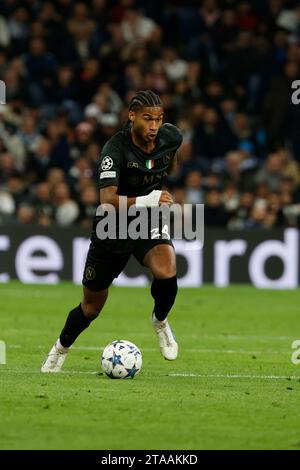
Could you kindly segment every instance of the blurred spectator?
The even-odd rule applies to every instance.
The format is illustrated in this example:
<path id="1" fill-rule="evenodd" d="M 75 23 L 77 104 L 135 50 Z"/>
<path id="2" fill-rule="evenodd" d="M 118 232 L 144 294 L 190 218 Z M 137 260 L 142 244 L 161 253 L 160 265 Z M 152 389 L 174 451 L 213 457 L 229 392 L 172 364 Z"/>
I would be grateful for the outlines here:
<path id="1" fill-rule="evenodd" d="M 17 173 L 16 167 L 14 161 L 12 154 L 11 154 L 7 152 L 3 152 L 0 156 L 0 184 L 2 184 L 7 183 L 8 179 L 12 176 L 16 175 Z"/>
<path id="2" fill-rule="evenodd" d="M 13 198 L 15 207 L 17 207 L 23 202 L 27 200 L 28 200 L 28 182 L 24 182 L 21 178 L 19 174 L 18 176 L 12 176 L 8 179 L 6 187 L 11 197 Z"/>
<path id="3" fill-rule="evenodd" d="M 206 194 L 205 206 L 205 210 L 204 215 L 205 225 L 209 227 L 225 227 L 228 221 L 229 217 L 222 203 L 221 194 L 217 189 L 212 189 Z"/>
<path id="4" fill-rule="evenodd" d="M 260 183 L 264 182 L 267 184 L 269 191 L 274 191 L 278 190 L 282 178 L 283 164 L 282 156 L 278 153 L 273 153 L 268 156 L 265 166 L 259 170 L 255 178 L 256 183 Z"/>
<path id="5" fill-rule="evenodd" d="M 43 137 L 41 137 L 32 147 L 32 151 L 29 159 L 27 164 L 27 168 L 31 182 L 35 182 L 37 181 L 44 180 L 51 165 L 51 145 L 49 140 Z"/>
<path id="6" fill-rule="evenodd" d="M 280 27 L 293 33 L 295 33 L 299 32 L 300 26 L 300 6 L 297 6 L 297 7 L 291 10 L 290 9 L 286 9 L 282 10 L 278 16 L 277 21 L 277 25 Z"/>
<path id="7" fill-rule="evenodd" d="M 258 18 L 257 17 L 253 12 L 251 8 L 251 2 L 243 0 L 238 4 L 237 10 L 236 23 L 241 30 L 254 31 L 256 28 L 258 22 Z"/>
<path id="8" fill-rule="evenodd" d="M 10 35 L 6 20 L 4 17 L 0 16 L 0 46 L 3 47 L 7 47 L 10 43 Z"/>
<path id="9" fill-rule="evenodd" d="M 183 135 L 183 143 L 178 154 L 178 164 L 174 173 L 166 178 L 166 187 L 173 192 L 175 201 L 179 203 L 205 203 L 206 224 L 234 229 L 282 227 L 287 226 L 300 227 L 300 107 L 291 103 L 292 83 L 300 77 L 300 9 L 298 2 L 281 0 L 231 1 L 204 0 L 200 2 L 166 1 L 158 9 L 154 2 L 127 0 L 72 1 L 68 0 L 19 2 L 8 0 L 3 3 L 0 16 L 0 74 L 6 85 L 7 105 L 0 105 L 0 222 L 36 223 L 47 226 L 54 224 L 77 224 L 89 228 L 98 200 L 97 163 L 103 144 L 127 122 L 128 103 L 137 90 L 150 88 L 161 96 L 164 106 L 165 120 L 178 126 Z"/>
<path id="10" fill-rule="evenodd" d="M 296 186 L 299 186 L 300 182 L 300 166 L 298 162 L 293 159 L 291 153 L 288 149 L 282 148 L 277 151 L 277 152 L 280 156 L 282 160 L 283 169 L 282 174 L 283 179 L 286 178 L 291 178 Z"/>
<path id="11" fill-rule="evenodd" d="M 37 126 L 37 121 L 32 114 L 27 113 L 23 117 L 18 135 L 18 136 L 22 143 L 25 149 L 29 154 L 37 144 L 41 136 L 38 131 Z"/>
<path id="12" fill-rule="evenodd" d="M 31 224 L 35 222 L 35 210 L 33 206 L 23 203 L 25 204 L 21 204 L 17 210 L 17 214 L 16 215 L 17 217 L 16 222 L 20 224 Z"/>
<path id="13" fill-rule="evenodd" d="M 98 59 L 94 58 L 87 58 L 83 61 L 78 80 L 76 92 L 76 100 L 81 106 L 85 106 L 89 104 L 96 93 L 100 84 L 102 80 L 101 75 L 101 63 Z"/>
<path id="14" fill-rule="evenodd" d="M 204 170 L 208 170 L 213 162 L 214 159 L 221 157 L 228 151 L 236 147 L 236 143 L 235 138 L 225 122 L 221 122 L 221 121 L 216 110 L 212 108 L 207 108 L 204 112 L 203 119 L 199 126 L 195 130 L 194 140 L 193 140 L 195 152 L 197 157 L 201 158 Z"/>
<path id="15" fill-rule="evenodd" d="M 160 29 L 151 18 L 148 18 L 144 16 L 137 10 L 133 8 L 128 8 L 125 12 L 124 18 L 121 23 L 122 32 L 126 42 L 132 44 L 136 43 L 137 41 L 148 42 L 156 42 L 160 39 L 161 33 Z"/>
<path id="16" fill-rule="evenodd" d="M 54 207 L 52 201 L 50 190 L 50 185 L 46 182 L 41 182 L 36 186 L 34 195 L 33 199 L 34 207 L 36 208 L 37 222 L 42 225 L 49 225 L 53 222 L 54 218 Z"/>
<path id="17" fill-rule="evenodd" d="M 79 221 L 80 225 L 86 228 L 90 229 L 92 224 L 92 220 L 97 208 L 99 201 L 99 197 L 97 192 L 95 188 L 91 185 L 82 191 L 79 203 L 80 205 Z"/>
<path id="18" fill-rule="evenodd" d="M 29 85 L 32 102 L 34 105 L 38 106 L 45 103 L 47 99 L 51 100 L 55 85 L 55 71 L 56 61 L 54 55 L 46 50 L 46 45 L 44 40 L 40 37 L 35 37 L 30 40 L 29 46 L 29 50 L 24 57 L 24 62 L 27 75 L 30 77 Z"/>
<path id="19" fill-rule="evenodd" d="M 83 152 L 88 148 L 88 146 L 92 141 L 92 133 L 93 129 L 91 124 L 86 122 L 81 122 L 76 126 L 75 133 L 75 137 L 74 141 L 72 146 L 71 144 L 70 155 L 73 160 L 74 160 L 78 159 Z"/>
<path id="20" fill-rule="evenodd" d="M 210 190 L 211 189 L 217 189 L 221 190 L 223 186 L 219 175 L 215 173 L 211 172 L 205 177 L 204 182 L 204 187 L 206 191 Z"/>
<path id="21" fill-rule="evenodd" d="M 254 194 L 250 192 L 244 192 L 240 194 L 239 200 L 239 204 L 235 211 L 235 212 L 229 221 L 227 227 L 232 230 L 243 230 L 246 226 L 247 221 L 250 217 L 250 213 L 253 206 L 254 200 Z"/>
<path id="22" fill-rule="evenodd" d="M 8 222 L 10 220 L 10 216 L 13 216 L 15 212 L 15 205 L 13 197 L 7 192 L 5 191 L 0 190 L 0 223 Z"/>
<path id="23" fill-rule="evenodd" d="M 204 193 L 202 187 L 202 175 L 200 171 L 194 170 L 195 171 L 190 171 L 187 175 L 185 180 L 186 196 L 186 202 L 190 204 L 200 204 L 204 202 Z"/>
<path id="24" fill-rule="evenodd" d="M 54 204 L 56 208 L 55 215 L 55 219 L 58 225 L 65 226 L 70 225 L 75 222 L 79 214 L 79 208 L 76 202 L 71 199 L 69 187 L 64 183 L 58 183 L 53 190 L 53 198 Z"/>
<path id="25" fill-rule="evenodd" d="M 57 168 L 53 168 L 49 170 L 47 176 L 47 180 L 46 180 L 49 185 L 49 191 L 52 193 L 56 187 L 57 186 L 61 183 L 65 182 L 65 177 L 64 173 L 61 169 Z"/>
<path id="26" fill-rule="evenodd" d="M 225 210 L 229 213 L 234 213 L 238 207 L 239 205 L 239 195 L 237 186 L 234 183 L 230 182 L 225 187 L 222 196 L 222 201 L 224 205 Z"/>
<path id="27" fill-rule="evenodd" d="M 187 62 L 179 58 L 177 51 L 173 48 L 165 48 L 162 54 L 163 61 L 163 65 L 166 71 L 167 77 L 172 81 L 176 81 L 185 77 L 187 73 L 188 66 Z"/>
<path id="28" fill-rule="evenodd" d="M 24 52 L 26 45 L 28 37 L 29 31 L 29 22 L 30 18 L 27 9 L 22 6 L 17 6 L 12 12 L 11 16 L 8 20 L 8 26 L 10 37 L 10 42 L 15 54 L 19 54 Z"/>
<path id="29" fill-rule="evenodd" d="M 91 18 L 90 12 L 88 8 L 84 2 L 79 2 L 74 5 L 72 15 L 67 24 L 68 32 L 73 36 L 75 48 L 78 55 L 81 59 L 85 59 L 89 57 L 90 53 L 91 41 L 94 30 L 95 32 L 96 25 L 95 21 Z"/>
<path id="30" fill-rule="evenodd" d="M 276 217 L 275 213 L 269 212 L 268 214 L 268 209 L 266 203 L 262 201 L 257 201 L 254 206 L 251 210 L 250 216 L 245 224 L 245 228 L 251 229 L 256 228 L 270 228 L 275 225 Z"/>

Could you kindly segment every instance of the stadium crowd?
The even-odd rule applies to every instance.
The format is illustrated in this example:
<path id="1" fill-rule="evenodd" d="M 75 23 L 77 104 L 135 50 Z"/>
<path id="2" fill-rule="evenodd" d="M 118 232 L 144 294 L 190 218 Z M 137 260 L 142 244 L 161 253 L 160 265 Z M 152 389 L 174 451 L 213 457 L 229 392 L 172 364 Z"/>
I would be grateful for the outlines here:
<path id="1" fill-rule="evenodd" d="M 300 226 L 300 106 L 292 103 L 292 83 L 300 77 L 300 1 L 276 0 L 236 0 L 171 1 L 97 0 L 85 1 L 59 0 L 2 0 L 0 7 L 0 77 L 6 84 L 6 105 L 0 105 L 0 224 L 80 225 L 89 228 L 98 203 L 97 176 L 97 161 L 103 145 L 127 120 L 127 106 L 136 90 L 151 89 L 162 97 L 165 110 L 165 121 L 175 123 L 184 134 L 176 173 L 168 178 L 168 185 L 178 203 L 205 203 L 205 222 L 207 226 L 218 226 L 233 229 Z"/>

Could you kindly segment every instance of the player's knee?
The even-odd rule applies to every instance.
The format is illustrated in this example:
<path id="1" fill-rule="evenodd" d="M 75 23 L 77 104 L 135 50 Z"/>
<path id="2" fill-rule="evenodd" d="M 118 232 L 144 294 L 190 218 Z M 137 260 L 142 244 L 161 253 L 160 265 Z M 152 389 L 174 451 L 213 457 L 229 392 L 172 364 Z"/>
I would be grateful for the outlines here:
<path id="1" fill-rule="evenodd" d="M 152 268 L 152 273 L 155 279 L 168 279 L 173 277 L 176 276 L 176 267 L 171 264 L 166 264 L 168 265 L 164 265 L 156 266 L 153 270 Z"/>
<path id="2" fill-rule="evenodd" d="M 83 305 L 82 305 L 85 316 L 90 320 L 97 318 L 101 310 L 100 306 L 95 302 L 91 303 L 84 302 Z"/>
<path id="3" fill-rule="evenodd" d="M 98 292 L 96 297 L 92 299 L 84 298 L 82 305 L 83 310 L 86 317 L 91 320 L 97 318 L 103 307 L 108 295 L 108 289 L 105 289 Z"/>

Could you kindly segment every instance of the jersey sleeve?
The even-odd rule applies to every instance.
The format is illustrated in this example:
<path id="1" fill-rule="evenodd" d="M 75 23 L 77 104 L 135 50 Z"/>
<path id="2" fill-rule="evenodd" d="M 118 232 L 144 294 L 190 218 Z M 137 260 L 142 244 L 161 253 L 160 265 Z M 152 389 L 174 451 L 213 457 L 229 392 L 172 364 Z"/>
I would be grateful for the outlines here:
<path id="1" fill-rule="evenodd" d="M 100 156 L 99 163 L 99 189 L 109 186 L 118 186 L 119 182 L 119 178 L 123 156 L 122 158 L 122 151 L 117 145 L 107 142 L 103 148 Z"/>
<path id="2" fill-rule="evenodd" d="M 165 123 L 163 126 L 164 132 L 164 137 L 165 139 L 172 148 L 176 151 L 181 146 L 183 139 L 183 137 L 181 131 L 175 126 L 169 123 Z"/>
<path id="3" fill-rule="evenodd" d="M 177 166 L 178 157 L 177 156 L 177 149 L 172 156 L 168 167 L 167 169 L 167 173 L 168 175 L 172 174 L 175 170 Z"/>

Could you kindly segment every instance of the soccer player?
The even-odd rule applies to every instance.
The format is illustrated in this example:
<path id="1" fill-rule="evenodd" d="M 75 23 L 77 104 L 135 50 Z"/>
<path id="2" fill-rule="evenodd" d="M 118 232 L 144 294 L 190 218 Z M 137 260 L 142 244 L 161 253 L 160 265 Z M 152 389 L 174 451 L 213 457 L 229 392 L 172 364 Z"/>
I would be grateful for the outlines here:
<path id="1" fill-rule="evenodd" d="M 58 339 L 50 351 L 41 369 L 42 372 L 59 372 L 70 348 L 76 339 L 100 313 L 108 296 L 108 289 L 114 278 L 118 277 L 132 254 L 142 265 L 149 268 L 153 276 L 151 291 L 154 301 L 152 316 L 152 323 L 158 338 L 161 354 L 168 360 L 175 360 L 178 353 L 178 345 L 166 317 L 174 304 L 177 291 L 176 260 L 174 248 L 168 232 L 160 226 L 149 232 L 150 236 L 146 239 L 99 239 L 95 230 L 100 217 L 95 216 L 90 245 L 83 276 L 83 298 L 80 304 L 70 312 Z M 118 210 L 124 200 L 127 208 L 131 206 L 151 208 L 164 204 L 172 204 L 172 197 L 169 192 L 161 189 L 166 175 L 171 172 L 175 164 L 177 150 L 181 144 L 182 138 L 180 131 L 173 125 L 168 123 L 163 124 L 163 107 L 160 97 L 151 91 L 138 91 L 131 101 L 129 107 L 128 124 L 114 135 L 103 147 L 99 163 L 100 205 L 110 204 Z"/>

